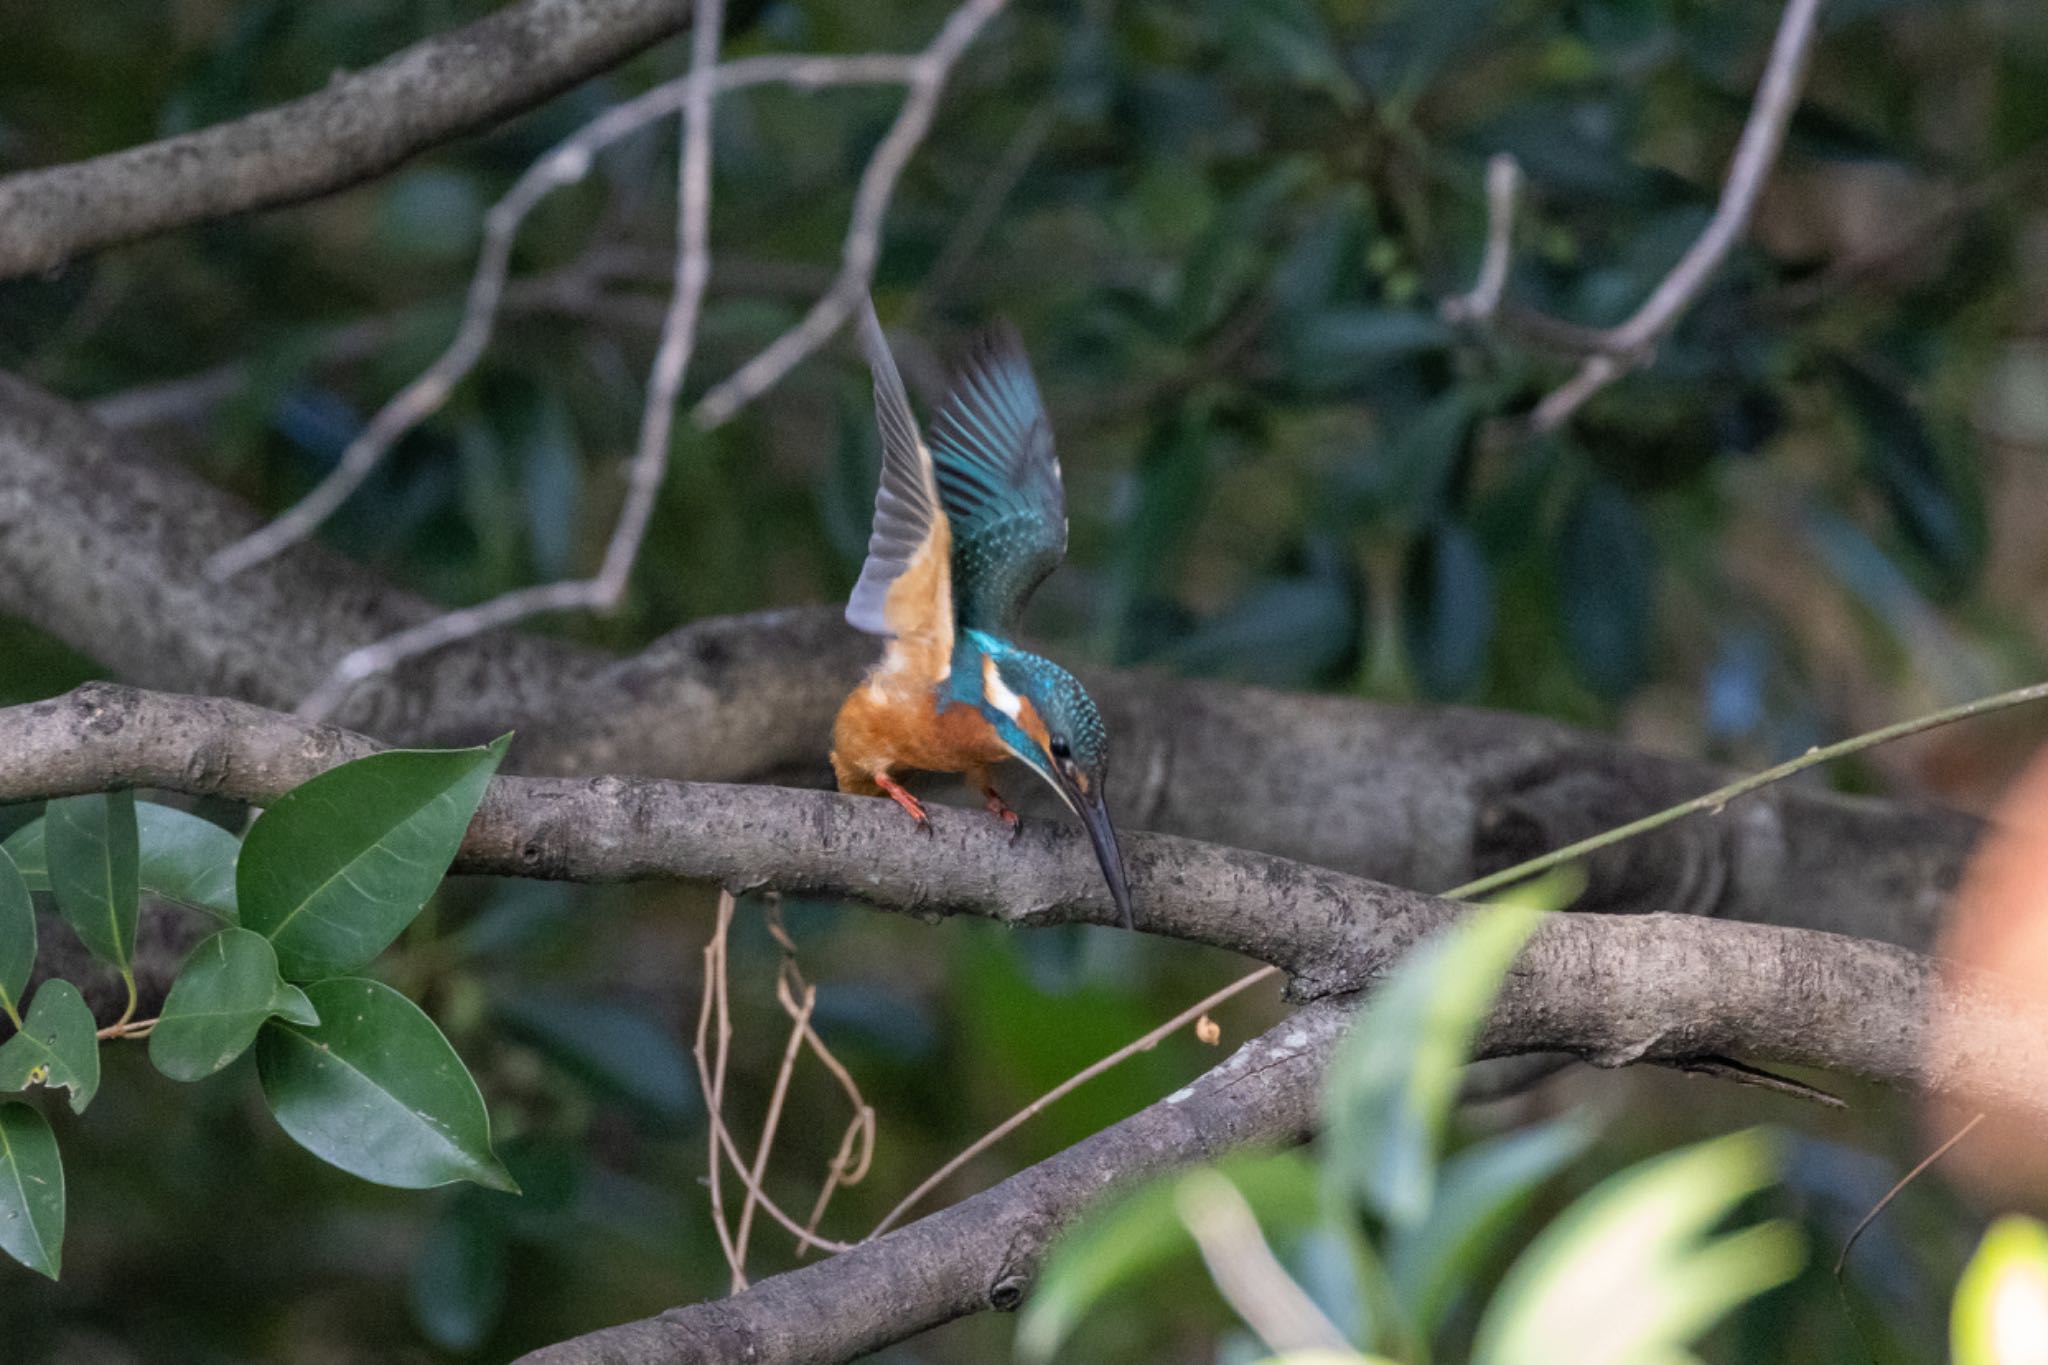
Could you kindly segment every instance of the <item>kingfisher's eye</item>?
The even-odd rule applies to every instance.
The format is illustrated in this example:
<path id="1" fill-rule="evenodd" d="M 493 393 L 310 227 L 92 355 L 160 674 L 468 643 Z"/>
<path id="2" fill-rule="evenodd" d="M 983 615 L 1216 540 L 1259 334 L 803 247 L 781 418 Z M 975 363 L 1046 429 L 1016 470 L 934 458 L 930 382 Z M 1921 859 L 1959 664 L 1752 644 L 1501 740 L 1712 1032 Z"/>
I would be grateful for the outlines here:
<path id="1" fill-rule="evenodd" d="M 1071 757 L 1071 749 L 1066 739 L 1062 737 L 1055 737 L 1050 741 L 1049 748 L 1052 755 L 1057 759 L 1064 760 Z"/>

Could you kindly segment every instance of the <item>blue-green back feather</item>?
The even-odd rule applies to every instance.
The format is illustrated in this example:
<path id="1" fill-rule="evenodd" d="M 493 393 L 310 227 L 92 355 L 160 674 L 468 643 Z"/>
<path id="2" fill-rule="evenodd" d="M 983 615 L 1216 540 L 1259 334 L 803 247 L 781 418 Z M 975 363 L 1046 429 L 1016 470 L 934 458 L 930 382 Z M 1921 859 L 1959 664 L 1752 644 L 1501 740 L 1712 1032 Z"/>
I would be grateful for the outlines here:
<path id="1" fill-rule="evenodd" d="M 954 605 L 960 626 L 1006 634 L 1014 630 L 1028 597 L 1064 557 L 1067 527 L 1063 490 L 1049 423 L 1021 343 L 1007 326 L 994 331 L 973 351 L 932 428 L 930 448 L 940 497 L 951 526 Z"/>

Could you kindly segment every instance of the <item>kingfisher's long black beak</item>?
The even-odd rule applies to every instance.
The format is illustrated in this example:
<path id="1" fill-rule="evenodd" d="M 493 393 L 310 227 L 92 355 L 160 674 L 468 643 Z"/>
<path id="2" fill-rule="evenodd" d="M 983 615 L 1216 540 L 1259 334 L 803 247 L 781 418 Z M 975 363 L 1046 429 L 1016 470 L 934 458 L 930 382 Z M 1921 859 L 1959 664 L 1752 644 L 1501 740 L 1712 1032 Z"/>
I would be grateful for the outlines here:
<path id="1" fill-rule="evenodd" d="M 1134 929 L 1132 907 L 1120 847 L 1101 794 L 1101 787 L 1098 782 L 1089 793 L 1072 792 L 1074 808 L 1080 816 L 1094 847 L 1122 925 L 1126 929 Z"/>

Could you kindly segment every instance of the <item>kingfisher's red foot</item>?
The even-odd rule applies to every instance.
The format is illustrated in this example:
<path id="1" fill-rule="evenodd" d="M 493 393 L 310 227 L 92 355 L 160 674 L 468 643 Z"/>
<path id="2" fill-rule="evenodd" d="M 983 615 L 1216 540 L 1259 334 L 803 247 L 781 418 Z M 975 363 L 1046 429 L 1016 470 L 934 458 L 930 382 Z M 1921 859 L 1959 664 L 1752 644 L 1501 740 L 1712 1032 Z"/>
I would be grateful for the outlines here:
<path id="1" fill-rule="evenodd" d="M 1010 843 L 1014 843 L 1021 833 L 1021 816 L 1005 802 L 992 786 L 983 786 L 982 791 L 984 798 L 985 810 L 1008 826 Z"/>
<path id="2" fill-rule="evenodd" d="M 929 819 L 923 804 L 906 789 L 885 773 L 878 772 L 874 774 L 875 783 L 893 800 L 909 813 L 915 822 L 916 828 L 928 836 L 932 834 Z"/>

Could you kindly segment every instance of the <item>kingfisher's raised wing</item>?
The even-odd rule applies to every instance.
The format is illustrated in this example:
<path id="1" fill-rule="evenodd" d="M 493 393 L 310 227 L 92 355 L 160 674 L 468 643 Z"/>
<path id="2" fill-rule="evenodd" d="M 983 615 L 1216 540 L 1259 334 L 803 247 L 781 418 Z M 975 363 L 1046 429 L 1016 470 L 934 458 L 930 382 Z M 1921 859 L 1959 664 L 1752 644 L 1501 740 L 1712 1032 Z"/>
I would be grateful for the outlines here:
<path id="1" fill-rule="evenodd" d="M 921 439 L 900 376 L 870 301 L 864 301 L 858 326 L 862 347 L 872 371 L 878 424 L 883 440 L 883 464 L 868 555 L 845 612 L 847 621 L 862 631 L 895 637 L 936 681 L 949 670 L 954 634 L 950 529 L 937 486 L 932 454 Z"/>
<path id="2" fill-rule="evenodd" d="M 1063 488 L 1048 420 L 1019 337 L 1005 325 L 989 334 L 970 356 L 934 424 L 930 451 L 943 510 L 951 524 L 954 607 L 961 627 L 1010 634 L 1031 594 L 1062 560 L 1068 540 Z"/>

